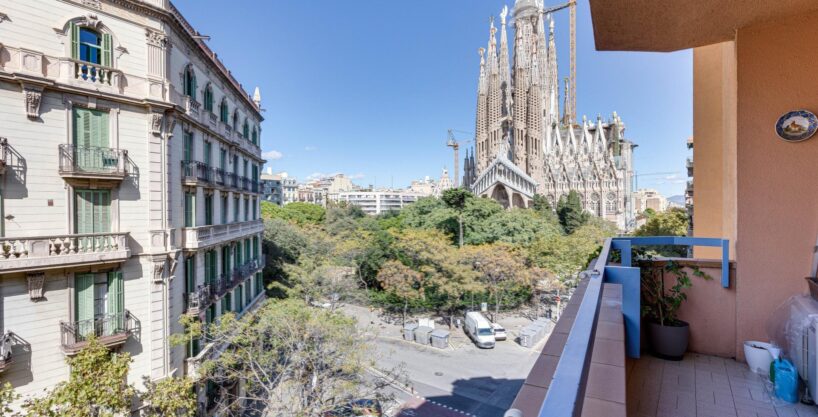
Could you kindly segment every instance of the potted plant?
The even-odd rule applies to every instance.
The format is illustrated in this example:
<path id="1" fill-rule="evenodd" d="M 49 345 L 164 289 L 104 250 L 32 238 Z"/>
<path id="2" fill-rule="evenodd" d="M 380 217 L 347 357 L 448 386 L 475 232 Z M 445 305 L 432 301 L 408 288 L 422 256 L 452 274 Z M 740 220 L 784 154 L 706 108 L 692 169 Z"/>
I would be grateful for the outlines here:
<path id="1" fill-rule="evenodd" d="M 647 323 L 648 339 L 655 355 L 662 358 L 672 360 L 681 360 L 688 347 L 689 335 L 689 324 L 678 318 L 678 311 L 682 304 L 687 298 L 685 290 L 692 286 L 691 274 L 676 261 L 669 259 L 658 265 L 653 260 L 651 256 L 640 259 L 641 275 L 641 291 L 642 317 Z M 689 267 L 693 276 L 708 280 L 713 279 L 695 266 Z"/>

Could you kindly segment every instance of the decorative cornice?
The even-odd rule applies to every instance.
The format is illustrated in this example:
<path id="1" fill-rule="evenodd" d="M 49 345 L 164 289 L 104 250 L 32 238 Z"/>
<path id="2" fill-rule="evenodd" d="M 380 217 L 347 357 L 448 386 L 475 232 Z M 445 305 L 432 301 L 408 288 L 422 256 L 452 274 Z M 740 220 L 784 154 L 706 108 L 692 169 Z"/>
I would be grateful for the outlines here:
<path id="1" fill-rule="evenodd" d="M 101 4 L 100 0 L 81 0 L 81 4 L 99 10 L 101 9 Z"/>

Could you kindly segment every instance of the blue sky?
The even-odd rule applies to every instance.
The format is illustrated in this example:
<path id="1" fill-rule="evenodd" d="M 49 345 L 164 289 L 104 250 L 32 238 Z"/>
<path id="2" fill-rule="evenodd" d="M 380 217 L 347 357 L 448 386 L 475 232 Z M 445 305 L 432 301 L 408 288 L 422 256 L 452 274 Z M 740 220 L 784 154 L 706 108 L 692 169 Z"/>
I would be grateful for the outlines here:
<path id="1" fill-rule="evenodd" d="M 177 0 L 175 4 L 200 33 L 212 36 L 209 44 L 249 91 L 259 85 L 263 99 L 264 116 L 262 146 L 274 171 L 286 171 L 300 180 L 317 173 L 345 172 L 361 185 L 406 186 L 413 179 L 428 175 L 438 178 L 443 167 L 453 168 L 452 151 L 445 146 L 447 128 L 473 132 L 479 58 L 476 50 L 487 43 L 489 16 L 498 14 L 504 3 L 513 6 L 513 0 L 424 0 L 404 1 L 360 0 L 234 1 L 235 7 L 226 8 L 218 0 Z M 577 41 L 578 111 L 592 118 L 617 111 L 627 125 L 626 136 L 638 144 L 634 166 L 639 174 L 639 187 L 658 188 L 665 196 L 684 193 L 685 139 L 692 134 L 692 55 L 689 50 L 670 54 L 595 51 L 588 1 L 579 0 Z M 561 79 L 568 75 L 568 15 L 563 11 L 557 15 L 557 45 Z M 459 133 L 459 139 L 468 140 L 471 134 Z"/>

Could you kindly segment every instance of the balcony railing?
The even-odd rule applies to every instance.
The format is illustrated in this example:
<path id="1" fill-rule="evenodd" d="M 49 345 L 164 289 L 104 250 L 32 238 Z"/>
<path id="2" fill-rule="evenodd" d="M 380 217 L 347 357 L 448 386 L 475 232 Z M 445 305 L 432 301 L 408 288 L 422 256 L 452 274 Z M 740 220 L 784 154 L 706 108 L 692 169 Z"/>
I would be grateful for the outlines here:
<path id="1" fill-rule="evenodd" d="M 86 81 L 97 84 L 110 85 L 116 85 L 121 72 L 114 68 L 108 67 L 98 64 L 72 59 L 74 66 L 74 78 L 80 80 Z"/>
<path id="2" fill-rule="evenodd" d="M 241 176 L 243 177 L 240 177 L 240 187 L 242 190 L 249 191 L 251 187 L 250 186 L 250 182 L 251 182 L 249 178 L 245 177 Z"/>
<path id="3" fill-rule="evenodd" d="M 610 339 L 609 343 L 619 340 L 624 344 L 624 353 L 631 358 L 640 358 L 641 306 L 640 294 L 641 276 L 639 268 L 631 267 L 633 246 L 671 245 L 678 246 L 713 246 L 722 248 L 722 272 L 721 287 L 730 287 L 729 242 L 723 239 L 677 237 L 631 237 L 606 239 L 599 256 L 582 275 L 585 276 L 553 331 L 561 336 L 550 338 L 543 351 L 558 352 L 556 366 L 550 365 L 540 368 L 535 367 L 513 405 L 513 409 L 508 411 L 505 416 L 526 416 L 573 417 L 581 415 L 601 416 L 618 415 L 605 412 L 606 403 L 614 400 L 600 400 L 587 391 L 587 387 L 625 383 L 624 357 L 618 365 L 605 363 L 605 381 L 588 382 L 598 374 L 590 370 L 601 365 L 595 361 L 594 347 L 596 339 L 602 337 L 597 331 L 597 326 L 601 319 L 606 322 L 605 333 L 611 333 L 611 315 L 618 315 L 620 329 L 624 328 L 624 338 Z M 590 413 L 584 413 L 583 407 L 590 396 L 594 404 Z M 617 264 L 608 261 L 613 251 L 618 251 L 621 262 Z M 541 403 L 542 395 L 530 387 L 546 386 L 545 396 Z M 607 288 L 609 284 L 621 285 L 621 290 L 611 291 Z M 617 292 L 620 296 L 616 299 L 609 294 Z M 617 409 L 624 408 L 612 403 Z M 612 372 L 613 367 L 622 368 Z M 603 287 L 608 296 L 603 296 Z"/>
<path id="4" fill-rule="evenodd" d="M 187 184 L 194 185 L 198 183 L 212 183 L 212 175 L 213 171 L 210 166 L 203 162 L 188 160 L 181 161 L 182 173 L 182 181 Z"/>
<path id="5" fill-rule="evenodd" d="M 213 171 L 213 182 L 218 185 L 224 186 L 226 183 L 227 172 L 219 168 L 214 168 Z"/>
<path id="6" fill-rule="evenodd" d="M 227 186 L 229 187 L 238 189 L 239 187 L 239 177 L 237 174 L 233 173 L 228 173 L 227 176 Z"/>
<path id="7" fill-rule="evenodd" d="M 136 321 L 127 309 L 122 312 L 106 314 L 95 318 L 73 322 L 60 322 L 62 348 L 67 355 L 75 354 L 84 347 L 92 336 L 99 340 L 106 347 L 115 347 L 124 344 L 128 338 L 136 328 Z"/>
<path id="8" fill-rule="evenodd" d="M 196 249 L 221 243 L 229 240 L 233 240 L 254 233 L 259 233 L 263 231 L 263 221 L 260 219 L 245 222 L 194 227 L 182 229 L 182 244 L 185 249 Z"/>
<path id="9" fill-rule="evenodd" d="M 59 174 L 64 177 L 89 178 L 107 178 L 120 180 L 128 174 L 128 151 L 120 149 L 62 144 L 59 147 Z"/>
<path id="10" fill-rule="evenodd" d="M 0 238 L 0 270 L 7 272 L 44 269 L 67 266 L 108 262 L 123 261 L 130 257 L 130 250 L 128 244 L 129 233 L 120 233 L 71 234 L 36 237 Z"/>
<path id="11" fill-rule="evenodd" d="M 9 162 L 10 154 L 7 138 L 0 137 L 0 175 L 4 175 L 7 166 Z"/>
<path id="12" fill-rule="evenodd" d="M 200 107 L 200 103 L 195 100 L 189 96 L 185 96 L 184 99 L 185 106 L 185 110 L 188 115 L 198 115 Z"/>
<path id="13" fill-rule="evenodd" d="M 187 307 L 186 312 L 191 315 L 197 315 L 209 306 L 212 299 L 211 294 L 211 285 L 199 285 L 194 292 L 186 294 Z"/>
<path id="14" fill-rule="evenodd" d="M 1 336 L 0 337 L 0 372 L 3 372 L 7 366 L 11 363 L 12 359 L 12 352 L 13 332 L 8 331 Z"/>

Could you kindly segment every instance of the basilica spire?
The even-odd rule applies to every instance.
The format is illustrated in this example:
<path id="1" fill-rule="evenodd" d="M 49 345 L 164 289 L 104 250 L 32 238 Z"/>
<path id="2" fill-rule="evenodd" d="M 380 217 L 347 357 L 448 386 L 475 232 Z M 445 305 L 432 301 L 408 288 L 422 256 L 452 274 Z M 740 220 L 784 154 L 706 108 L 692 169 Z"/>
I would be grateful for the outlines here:
<path id="1" fill-rule="evenodd" d="M 504 6 L 500 14 L 501 25 L 500 32 L 499 69 L 501 83 L 504 83 L 510 87 L 511 83 L 508 42 L 507 37 L 507 25 L 508 7 Z"/>
<path id="2" fill-rule="evenodd" d="M 554 31 L 554 19 L 549 14 L 549 33 L 547 53 L 547 68 L 546 72 L 548 76 L 546 88 L 548 96 L 548 106 L 545 113 L 549 116 L 548 125 L 556 123 L 559 118 L 559 88 L 556 45 Z"/>

